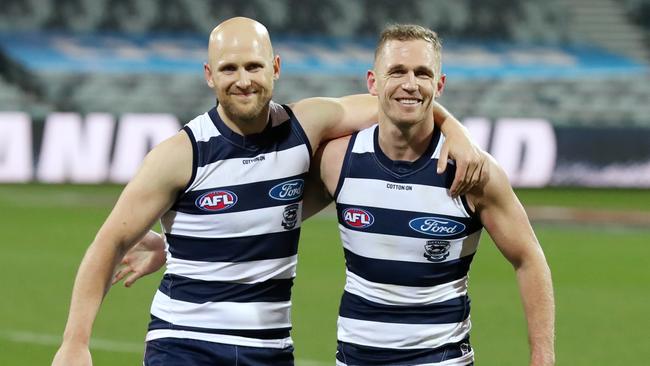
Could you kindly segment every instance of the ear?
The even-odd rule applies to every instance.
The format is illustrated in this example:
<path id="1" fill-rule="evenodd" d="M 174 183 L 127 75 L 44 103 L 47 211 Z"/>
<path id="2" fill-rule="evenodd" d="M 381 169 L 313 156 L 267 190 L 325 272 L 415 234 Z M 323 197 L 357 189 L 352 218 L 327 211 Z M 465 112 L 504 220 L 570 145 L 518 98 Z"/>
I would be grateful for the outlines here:
<path id="1" fill-rule="evenodd" d="M 212 77 L 212 71 L 210 66 L 208 63 L 204 63 L 204 77 L 208 86 L 211 88 L 214 88 L 215 86 L 214 81 Z"/>
<path id="2" fill-rule="evenodd" d="M 273 60 L 273 78 L 274 80 L 278 80 L 280 76 L 281 62 L 280 56 L 278 55 L 276 55 Z"/>
<path id="3" fill-rule="evenodd" d="M 368 70 L 367 73 L 367 86 L 368 90 L 371 95 L 377 96 L 377 91 L 376 84 L 377 82 L 375 72 L 372 70 Z"/>
<path id="4" fill-rule="evenodd" d="M 436 88 L 435 98 L 439 98 L 442 95 L 446 81 L 446 75 L 444 74 L 443 73 L 440 77 L 440 78 L 437 83 Z"/>

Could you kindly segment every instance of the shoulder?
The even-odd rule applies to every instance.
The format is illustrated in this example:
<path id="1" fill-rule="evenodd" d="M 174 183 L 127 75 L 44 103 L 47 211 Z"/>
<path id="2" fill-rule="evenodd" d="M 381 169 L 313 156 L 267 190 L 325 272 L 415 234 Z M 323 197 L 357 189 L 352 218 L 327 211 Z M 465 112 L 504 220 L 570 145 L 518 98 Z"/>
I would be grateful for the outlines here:
<path id="1" fill-rule="evenodd" d="M 321 120 L 330 119 L 338 113 L 343 113 L 343 107 L 338 98 L 314 97 L 312 98 L 307 98 L 291 104 L 289 106 L 293 111 L 297 118 L 304 123 L 311 124 L 320 122 Z"/>
<path id="2" fill-rule="evenodd" d="M 347 149 L 351 139 L 351 136 L 347 136 L 325 142 L 321 148 L 317 152 L 315 162 L 319 168 L 321 178 L 330 193 L 333 194 L 340 176 L 346 154 Z"/>
<path id="3" fill-rule="evenodd" d="M 149 176 L 154 176 L 158 182 L 171 185 L 176 188 L 182 188 L 187 184 L 192 174 L 193 164 L 193 150 L 191 141 L 189 136 L 183 129 L 178 133 L 157 145 L 147 154 L 141 168 L 141 172 Z"/>
<path id="4" fill-rule="evenodd" d="M 487 178 L 484 183 L 472 189 L 467 196 L 469 201 L 475 210 L 480 210 L 503 201 L 514 194 L 508 177 L 505 171 L 491 155 L 487 154 L 487 158 L 486 162 L 487 168 Z"/>
<path id="5" fill-rule="evenodd" d="M 343 120 L 346 110 L 338 98 L 313 97 L 301 100 L 289 105 L 296 118 L 304 130 L 313 146 L 318 147 L 327 134 L 325 132 L 338 122 Z"/>
<path id="6" fill-rule="evenodd" d="M 211 111 L 200 115 L 196 117 L 190 121 L 184 126 L 183 130 L 190 131 L 185 134 L 192 134 L 191 137 L 198 141 L 206 140 L 216 135 L 220 135 L 215 125 L 212 121 L 210 113 L 215 113 Z"/>

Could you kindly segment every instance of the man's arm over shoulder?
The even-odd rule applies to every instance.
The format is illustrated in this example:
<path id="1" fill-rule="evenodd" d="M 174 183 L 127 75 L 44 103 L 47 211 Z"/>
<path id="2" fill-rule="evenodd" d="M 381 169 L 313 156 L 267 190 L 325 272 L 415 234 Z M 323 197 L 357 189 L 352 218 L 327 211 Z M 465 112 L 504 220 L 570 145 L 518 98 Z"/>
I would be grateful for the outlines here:
<path id="1" fill-rule="evenodd" d="M 324 208 L 331 203 L 337 186 L 347 148 L 350 140 L 350 135 L 333 140 L 327 141 L 317 150 L 311 165 L 306 187 L 303 205 L 303 219 L 307 219 Z"/>
<path id="2" fill-rule="evenodd" d="M 123 191 L 113 209 L 89 247 L 81 263 L 75 280 L 69 314 L 62 345 L 52 364 L 63 365 L 90 364 L 90 355 L 88 351 L 91 329 L 103 297 L 110 287 L 111 279 L 114 269 L 128 249 L 145 235 L 156 220 L 171 207 L 175 199 L 189 181 L 192 171 L 192 147 L 188 136 L 185 132 L 181 132 L 156 147 L 148 154 L 138 172 Z"/>
<path id="3" fill-rule="evenodd" d="M 348 135 L 368 127 L 377 122 L 379 105 L 376 97 L 369 94 L 361 94 L 335 98 L 318 97 L 305 99 L 290 105 L 304 130 L 314 151 L 325 141 Z M 443 172 L 447 165 L 447 159 L 450 155 L 456 160 L 457 168 L 451 191 L 454 196 L 465 193 L 474 186 L 481 183 L 487 174 L 487 167 L 485 154 L 472 141 L 468 132 L 453 115 L 435 101 L 433 106 L 434 122 L 442 131 L 446 138 L 440 157 L 438 165 L 439 173 Z"/>
<path id="4" fill-rule="evenodd" d="M 483 224 L 498 248 L 511 263 L 515 269 L 528 326 L 529 343 L 531 348 L 531 365 L 554 365 L 554 300 L 550 270 L 541 247 L 534 233 L 523 207 L 514 193 L 503 170 L 490 158 L 489 176 L 486 183 L 480 188 L 476 188 L 468 196 L 475 206 Z"/>
<path id="5" fill-rule="evenodd" d="M 290 105 L 293 111 L 308 137 L 315 152 L 321 142 L 343 136 L 365 128 L 377 122 L 378 105 L 377 98 L 369 94 L 359 94 L 336 98 L 317 97 L 304 99 Z"/>

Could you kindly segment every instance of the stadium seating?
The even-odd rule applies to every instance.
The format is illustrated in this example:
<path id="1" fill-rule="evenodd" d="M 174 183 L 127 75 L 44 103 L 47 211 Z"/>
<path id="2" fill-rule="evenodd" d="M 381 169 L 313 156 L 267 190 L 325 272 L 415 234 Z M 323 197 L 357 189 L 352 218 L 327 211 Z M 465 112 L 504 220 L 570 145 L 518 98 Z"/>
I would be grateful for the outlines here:
<path id="1" fill-rule="evenodd" d="M 194 34 L 203 48 L 205 36 L 219 20 L 236 15 L 246 15 L 258 19 L 267 25 L 276 40 L 298 35 L 317 45 L 329 44 L 328 37 L 361 37 L 362 42 L 375 43 L 372 39 L 387 22 L 412 22 L 431 27 L 443 36 L 446 52 L 454 52 L 454 45 L 479 44 L 488 51 L 503 52 L 498 44 L 544 45 L 566 53 L 563 47 L 586 41 L 571 26 L 577 2 L 564 0 L 536 1 L 532 0 L 518 1 L 511 0 L 407 1 L 370 0 L 354 1 L 285 0 L 270 2 L 259 0 L 247 1 L 129 0 L 5 0 L 0 18 L 0 35 L 9 40 L 16 32 L 52 36 L 52 30 L 70 35 L 109 34 L 133 42 L 160 34 Z M 647 60 L 637 60 L 635 72 L 605 72 L 589 70 L 561 74 L 551 71 L 539 75 L 532 66 L 519 75 L 507 72 L 511 65 L 506 62 L 496 72 L 477 75 L 459 68 L 450 70 L 448 83 L 441 101 L 459 117 L 481 116 L 493 119 L 504 117 L 544 117 L 556 124 L 623 125 L 650 126 L 650 114 L 645 102 L 650 99 L 650 79 Z M 198 62 L 189 69 L 156 69 L 133 72 L 127 68 L 86 70 L 76 69 L 60 70 L 29 64 L 36 58 L 26 57 L 20 77 L 10 76 L 6 68 L 0 67 L 0 110 L 25 110 L 38 120 L 51 111 L 110 112 L 115 114 L 159 112 L 176 114 L 180 120 L 186 120 L 214 105 L 214 96 L 204 83 Z M 364 67 L 349 68 L 352 72 L 325 71 L 313 65 L 304 70 L 292 68 L 286 68 L 275 92 L 276 101 L 288 102 L 314 95 L 335 96 L 365 91 Z M 607 1 L 609 5 L 619 7 L 630 23 L 650 31 L 647 2 L 639 0 Z M 0 53 L 13 57 L 5 44 L 0 43 Z M 457 66 L 459 58 L 453 58 L 446 66 Z M 618 60 L 626 58 L 626 54 L 617 54 Z M 626 69 L 626 64 L 619 62 L 619 69 Z M 588 61 L 603 54 L 583 58 Z"/>

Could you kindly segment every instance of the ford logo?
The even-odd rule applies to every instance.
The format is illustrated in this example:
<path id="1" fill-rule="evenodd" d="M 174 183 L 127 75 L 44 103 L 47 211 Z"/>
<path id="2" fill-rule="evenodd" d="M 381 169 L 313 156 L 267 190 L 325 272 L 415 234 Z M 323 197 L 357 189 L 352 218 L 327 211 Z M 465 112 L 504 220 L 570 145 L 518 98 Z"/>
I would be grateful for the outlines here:
<path id="1" fill-rule="evenodd" d="M 438 217 L 421 217 L 411 220 L 409 223 L 410 228 L 415 231 L 428 235 L 439 237 L 446 237 L 456 235 L 464 231 L 466 227 L 463 223 L 450 219 Z"/>
<path id="2" fill-rule="evenodd" d="M 302 198 L 304 183 L 303 179 L 295 179 L 289 181 L 283 182 L 272 187 L 269 192 L 269 196 L 277 200 L 281 200 L 285 201 L 297 199 Z"/>

